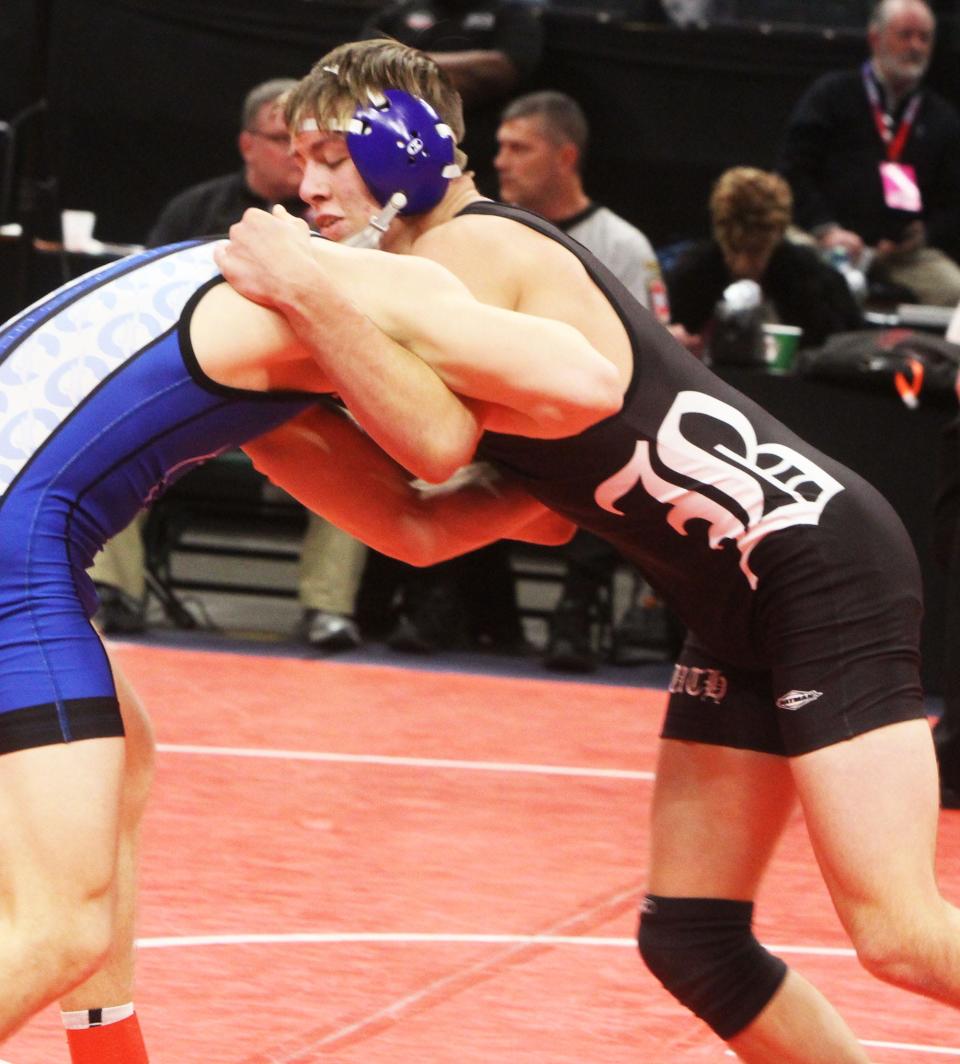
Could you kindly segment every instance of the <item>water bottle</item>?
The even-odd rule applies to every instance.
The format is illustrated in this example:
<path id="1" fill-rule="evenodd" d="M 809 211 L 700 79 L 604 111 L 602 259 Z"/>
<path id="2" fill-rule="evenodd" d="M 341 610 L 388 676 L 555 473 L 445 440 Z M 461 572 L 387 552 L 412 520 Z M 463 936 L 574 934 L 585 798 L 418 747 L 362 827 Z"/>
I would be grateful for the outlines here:
<path id="1" fill-rule="evenodd" d="M 861 305 L 865 302 L 867 294 L 867 281 L 864 271 L 853 264 L 845 247 L 836 244 L 829 250 L 827 262 L 842 275 L 855 299 Z"/>

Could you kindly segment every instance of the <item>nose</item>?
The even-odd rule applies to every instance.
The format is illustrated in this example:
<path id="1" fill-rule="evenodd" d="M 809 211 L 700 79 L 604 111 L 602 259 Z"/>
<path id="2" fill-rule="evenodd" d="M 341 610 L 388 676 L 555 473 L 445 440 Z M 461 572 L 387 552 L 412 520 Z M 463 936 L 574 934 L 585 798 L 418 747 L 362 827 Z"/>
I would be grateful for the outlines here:
<path id="1" fill-rule="evenodd" d="M 328 168 L 311 160 L 307 162 L 304 168 L 299 187 L 299 194 L 301 199 L 315 207 L 329 199 L 331 194 L 331 189 Z"/>
<path id="2" fill-rule="evenodd" d="M 757 257 L 748 253 L 732 253 L 728 259 L 728 267 L 732 275 L 738 278 L 749 279 L 757 279 L 762 271 L 758 267 Z"/>

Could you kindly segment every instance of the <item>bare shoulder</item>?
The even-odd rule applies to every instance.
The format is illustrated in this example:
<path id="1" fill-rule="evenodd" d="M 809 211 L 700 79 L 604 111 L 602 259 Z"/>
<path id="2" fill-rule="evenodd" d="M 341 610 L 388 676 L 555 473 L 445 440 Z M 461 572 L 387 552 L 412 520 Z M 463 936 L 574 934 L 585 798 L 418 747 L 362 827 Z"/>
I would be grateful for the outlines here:
<path id="1" fill-rule="evenodd" d="M 551 254 L 549 243 L 533 231 L 509 219 L 490 215 L 461 215 L 431 229 L 420 236 L 413 246 L 414 253 L 440 262 L 464 282 L 478 300 L 486 303 L 515 309 L 519 306 L 524 285 L 544 253 Z"/>

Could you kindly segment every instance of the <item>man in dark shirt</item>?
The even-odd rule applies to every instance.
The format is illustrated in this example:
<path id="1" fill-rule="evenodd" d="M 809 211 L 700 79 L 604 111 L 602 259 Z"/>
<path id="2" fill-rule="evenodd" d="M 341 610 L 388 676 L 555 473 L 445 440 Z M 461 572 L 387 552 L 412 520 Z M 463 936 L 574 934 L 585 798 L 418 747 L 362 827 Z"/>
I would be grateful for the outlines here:
<path id="1" fill-rule="evenodd" d="M 290 214 L 308 218 L 309 210 L 297 194 L 301 172 L 290 152 L 290 140 L 283 117 L 282 98 L 298 82 L 289 78 L 275 78 L 257 85 L 247 93 L 242 108 L 238 147 L 244 165 L 240 170 L 191 186 L 173 198 L 163 209 L 149 235 L 147 245 L 156 246 L 224 233 L 251 207 L 267 209 L 280 202 Z M 365 546 L 313 513 L 309 515 L 301 551 L 298 590 L 302 610 L 301 635 L 310 646 L 325 651 L 348 649 L 360 643 L 360 632 L 351 617 L 366 555 Z M 90 572 L 99 589 L 102 603 L 97 620 L 103 632 L 130 634 L 144 629 L 145 561 L 139 520 L 108 542 Z"/>
<path id="2" fill-rule="evenodd" d="M 860 69 L 829 74 L 817 80 L 800 101 L 789 121 L 779 167 L 793 188 L 798 224 L 811 231 L 822 249 L 843 248 L 851 260 L 865 270 L 871 259 L 890 281 L 911 288 L 919 302 L 954 306 L 960 297 L 960 268 L 953 260 L 960 250 L 960 117 L 948 102 L 922 84 L 931 56 L 936 18 L 925 0 L 881 0 L 867 26 L 871 57 Z"/>
<path id="3" fill-rule="evenodd" d="M 519 0 L 400 0 L 386 4 L 369 18 L 360 35 L 364 40 L 386 36 L 425 52 L 450 77 L 463 102 L 468 129 L 462 144 L 478 187 L 489 196 L 497 195 L 496 138 L 502 104 L 536 71 L 543 50 L 539 7 Z M 386 639 L 393 649 L 423 654 L 463 640 L 509 652 L 525 648 L 507 547 L 501 541 L 423 572 L 372 554 L 365 579 L 367 625 L 375 612 L 389 611 L 395 599 L 397 618 Z M 472 603 L 466 614 L 465 601 Z"/>
<path id="4" fill-rule="evenodd" d="M 737 280 L 752 280 L 760 286 L 769 320 L 800 327 L 803 331 L 801 342 L 809 347 L 822 344 L 830 333 L 862 327 L 862 315 L 843 275 L 821 260 L 812 248 L 788 242 L 785 235 L 791 220 L 791 195 L 789 186 L 779 175 L 747 167 L 736 167 L 724 173 L 713 188 L 710 204 L 714 238 L 690 249 L 668 273 L 667 280 L 672 316 L 692 334 L 708 338 L 714 324 L 714 312 L 728 285 Z"/>
<path id="5" fill-rule="evenodd" d="M 251 207 L 269 209 L 274 203 L 282 203 L 291 214 L 303 216 L 305 208 L 298 196 L 299 171 L 289 151 L 289 137 L 284 124 L 280 97 L 296 83 L 293 79 L 279 78 L 257 85 L 246 96 L 242 109 L 238 148 L 244 164 L 241 170 L 191 186 L 174 197 L 162 210 L 147 239 L 148 246 L 158 246 L 196 237 L 224 233 Z"/>
<path id="6" fill-rule="evenodd" d="M 283 218 L 252 211 L 216 260 L 231 284 L 285 314 L 369 436 L 318 403 L 294 424 L 259 439 L 252 456 L 262 472 L 378 546 L 421 565 L 474 548 L 494 531 L 461 494 L 433 491 L 449 520 L 418 522 L 408 470 L 437 483 L 477 456 L 518 480 L 549 510 L 606 537 L 638 564 L 693 630 L 673 674 L 656 775 L 639 948 L 654 975 L 744 1060 L 817 1064 L 868 1060 L 856 1036 L 812 985 L 765 950 L 752 931 L 753 903 L 775 845 L 800 802 L 826 885 L 863 964 L 875 975 L 949 1004 L 960 1005 L 960 914 L 938 894 L 935 873 L 937 815 L 934 753 L 919 682 L 920 573 L 903 525 L 876 489 L 804 443 L 688 355 L 587 249 L 529 211 L 483 200 L 435 123 L 434 179 L 456 168 L 447 187 L 432 179 L 424 213 L 397 217 L 386 230 L 381 259 L 412 257 L 423 267 L 444 263 L 510 322 L 510 335 L 469 323 L 461 305 L 443 316 L 455 341 L 426 340 L 461 389 L 481 399 L 480 418 L 467 405 L 442 415 L 422 402 L 415 433 L 403 417 L 385 424 L 379 410 L 396 392 L 390 361 L 372 347 L 370 306 L 328 289 L 344 272 L 314 260 L 346 249 L 315 240 Z M 363 229 L 408 182 L 410 154 L 421 155 L 433 117 L 415 102 L 425 98 L 447 131 L 463 128 L 458 103 L 432 62 L 394 42 L 363 40 L 324 55 L 287 106 L 304 172 L 301 193 L 340 231 Z M 355 270 L 359 285 L 377 295 L 396 286 L 366 267 Z M 427 278 L 399 295 L 401 306 L 419 305 L 434 284 Z M 380 436 L 399 446 L 399 466 L 371 449 Z M 403 359 L 427 388 L 435 371 Z M 416 116 L 398 139 L 393 111 Z M 513 511 L 518 525 L 529 523 L 528 499 Z M 342 133 L 348 115 L 359 119 L 357 132 Z"/>

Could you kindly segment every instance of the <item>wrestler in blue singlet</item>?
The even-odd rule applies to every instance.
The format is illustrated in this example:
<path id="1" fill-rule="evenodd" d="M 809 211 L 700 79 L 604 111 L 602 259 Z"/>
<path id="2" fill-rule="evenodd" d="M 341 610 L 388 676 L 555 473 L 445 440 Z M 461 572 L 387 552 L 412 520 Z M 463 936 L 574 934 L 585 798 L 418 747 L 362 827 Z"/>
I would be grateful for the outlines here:
<path id="1" fill-rule="evenodd" d="M 124 734 L 107 654 L 89 620 L 97 606 L 96 593 L 85 570 L 100 547 L 171 482 L 202 461 L 231 449 L 289 419 L 317 399 L 293 392 L 257 393 L 224 387 L 206 378 L 197 363 L 188 337 L 192 310 L 205 290 L 220 280 L 212 255 L 216 242 L 208 240 L 151 250 L 99 269 L 60 289 L 7 323 L 0 331 L 0 753 L 76 739 Z"/>

